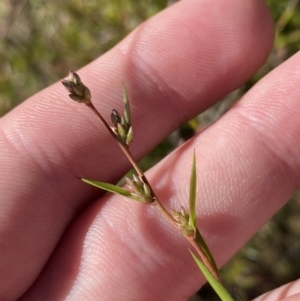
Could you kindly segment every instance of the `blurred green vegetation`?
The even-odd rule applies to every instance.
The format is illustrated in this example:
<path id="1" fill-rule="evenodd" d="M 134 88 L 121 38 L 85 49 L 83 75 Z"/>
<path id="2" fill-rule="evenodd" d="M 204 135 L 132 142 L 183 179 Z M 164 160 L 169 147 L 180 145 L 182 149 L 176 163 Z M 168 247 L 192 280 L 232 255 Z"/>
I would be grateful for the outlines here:
<path id="1" fill-rule="evenodd" d="M 60 1 L 24 0 L 2 0 L 0 6 L 0 117 L 29 96 L 65 76 L 70 68 L 76 70 L 93 60 L 113 46 L 143 21 L 176 1 L 156 0 L 135 1 L 131 0 L 82 0 Z M 300 198 L 298 193 L 223 269 L 223 274 L 229 288 L 237 287 L 247 298 L 252 298 L 275 287 L 300 277 L 300 224 L 299 220 L 300 208 Z M 299 0 L 280 1 L 276 0 L 265 1 L 270 7 L 276 26 L 276 37 L 273 50 L 264 66 L 247 83 L 210 109 L 181 127 L 177 130 L 146 157 L 141 162 L 144 169 L 149 168 L 184 141 L 191 137 L 195 132 L 213 122 L 228 110 L 233 103 L 267 73 L 298 51 L 300 44 L 300 13 Z M 219 300 L 206 285 L 192 300 Z"/>
<path id="2" fill-rule="evenodd" d="M 138 25 L 142 22 L 167 6 L 171 2 L 167 0 L 149 0 L 143 1 L 115 0 L 93 0 L 85 1 L 81 0 L 63 1 L 19 0 L 7 1 L 0 2 L 0 66 L 1 70 L 0 77 L 0 116 L 34 93 L 66 76 L 70 67 L 76 70 L 90 62 L 112 47 Z"/>

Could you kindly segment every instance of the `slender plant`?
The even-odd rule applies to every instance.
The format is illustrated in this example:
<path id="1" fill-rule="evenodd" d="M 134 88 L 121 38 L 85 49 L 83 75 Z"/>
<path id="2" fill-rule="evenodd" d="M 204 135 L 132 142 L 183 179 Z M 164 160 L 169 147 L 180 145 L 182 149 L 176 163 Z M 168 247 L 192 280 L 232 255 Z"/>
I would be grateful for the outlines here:
<path id="1" fill-rule="evenodd" d="M 188 241 L 195 250 L 190 252 L 197 265 L 220 298 L 224 301 L 233 301 L 233 299 L 225 288 L 221 279 L 220 274 L 215 261 L 207 245 L 196 224 L 196 193 L 197 183 L 196 162 L 195 151 L 193 157 L 190 181 L 189 202 L 189 213 L 182 206 L 180 209 L 167 211 L 158 198 L 155 193 L 144 173 L 133 157 L 129 149 L 133 136 L 133 131 L 131 121 L 130 105 L 127 91 L 124 85 L 123 91 L 124 111 L 121 115 L 117 110 L 113 109 L 111 115 L 112 126 L 109 125 L 92 103 L 90 90 L 82 82 L 78 74 L 70 70 L 68 78 L 61 81 L 69 92 L 69 97 L 77 102 L 85 104 L 94 113 L 104 126 L 112 137 L 119 145 L 121 149 L 130 162 L 136 172 L 131 179 L 126 176 L 126 184 L 125 188 L 111 184 L 84 178 L 80 179 L 86 183 L 109 192 L 121 195 L 138 202 L 151 205 L 157 208 L 159 213 L 171 223 Z"/>

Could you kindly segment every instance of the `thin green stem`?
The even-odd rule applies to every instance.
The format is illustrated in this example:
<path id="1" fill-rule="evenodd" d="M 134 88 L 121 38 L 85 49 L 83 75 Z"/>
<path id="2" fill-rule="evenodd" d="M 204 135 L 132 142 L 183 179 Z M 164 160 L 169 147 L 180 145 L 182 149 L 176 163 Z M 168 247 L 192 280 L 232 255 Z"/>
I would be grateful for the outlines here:
<path id="1" fill-rule="evenodd" d="M 222 282 L 218 271 L 207 255 L 197 242 L 195 237 L 191 237 L 188 235 L 184 235 L 180 230 L 178 225 L 172 216 L 165 208 L 162 204 L 157 197 L 144 173 L 136 162 L 131 153 L 126 145 L 120 141 L 118 137 L 111 128 L 102 116 L 97 110 L 91 102 L 85 104 L 93 111 L 93 112 L 106 128 L 110 134 L 116 141 L 119 145 L 121 149 L 128 159 L 140 177 L 143 182 L 148 185 L 151 191 L 151 200 L 152 198 L 151 204 L 155 206 L 164 217 L 175 227 L 176 227 L 195 249 L 203 262 L 208 269 L 221 284 Z"/>
<path id="2" fill-rule="evenodd" d="M 106 121 L 91 102 L 90 102 L 86 104 L 92 111 L 102 123 L 111 135 L 119 145 L 123 152 L 126 156 L 130 162 L 141 178 L 145 177 L 143 172 L 139 166 L 135 161 L 133 157 L 129 151 L 127 146 L 122 143 L 114 132 L 111 128 Z"/>
<path id="3" fill-rule="evenodd" d="M 154 194 L 153 197 L 155 199 L 153 203 L 160 212 L 173 226 L 177 228 L 188 241 L 194 248 L 196 250 L 200 257 L 203 262 L 208 269 L 221 284 L 222 284 L 222 280 L 221 279 L 218 271 L 212 263 L 208 256 L 207 255 L 197 242 L 195 237 L 192 237 L 188 235 L 184 235 L 180 230 L 179 226 L 178 225 L 174 219 L 164 207 Z M 150 188 L 152 186 L 148 184 Z"/>

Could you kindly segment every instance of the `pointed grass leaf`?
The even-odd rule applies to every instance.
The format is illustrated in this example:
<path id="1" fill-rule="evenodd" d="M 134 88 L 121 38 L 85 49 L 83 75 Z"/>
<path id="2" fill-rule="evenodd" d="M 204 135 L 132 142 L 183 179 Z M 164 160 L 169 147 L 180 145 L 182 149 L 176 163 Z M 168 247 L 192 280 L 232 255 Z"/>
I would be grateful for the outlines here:
<path id="1" fill-rule="evenodd" d="M 202 261 L 198 259 L 194 253 L 190 250 L 189 250 L 191 254 L 197 265 L 205 277 L 222 301 L 234 301 L 234 300 L 225 288 L 214 276 L 209 270 L 203 263 Z"/>
<path id="2" fill-rule="evenodd" d="M 84 179 L 86 178 L 81 178 L 82 181 L 86 183 L 91 185 L 109 192 L 115 193 L 126 197 L 130 197 L 131 193 L 127 190 L 115 185 L 107 183 L 94 180 Z"/>
<path id="3" fill-rule="evenodd" d="M 189 224 L 192 229 L 194 229 L 195 233 L 195 239 L 197 243 L 202 249 L 211 263 L 215 270 L 217 275 L 219 275 L 218 269 L 215 261 L 206 243 L 196 225 L 196 195 L 197 181 L 196 160 L 195 151 L 194 149 L 193 157 L 192 168 L 190 180 L 190 186 L 189 203 L 190 209 Z"/>
<path id="4" fill-rule="evenodd" d="M 81 178 L 82 181 L 86 183 L 109 192 L 121 195 L 122 196 L 126 197 L 138 202 L 144 202 L 139 197 L 133 194 L 129 191 L 118 186 L 111 184 L 103 182 Z"/>
<path id="5" fill-rule="evenodd" d="M 129 126 L 131 126 L 131 117 L 129 101 L 127 90 L 124 84 L 123 92 L 124 108 L 124 116 L 126 121 Z"/>
<path id="6" fill-rule="evenodd" d="M 193 158 L 191 174 L 190 181 L 189 201 L 189 207 L 190 213 L 189 220 L 189 224 L 193 230 L 196 230 L 196 185 L 197 176 L 196 171 L 196 159 L 195 152 L 194 150 Z"/>

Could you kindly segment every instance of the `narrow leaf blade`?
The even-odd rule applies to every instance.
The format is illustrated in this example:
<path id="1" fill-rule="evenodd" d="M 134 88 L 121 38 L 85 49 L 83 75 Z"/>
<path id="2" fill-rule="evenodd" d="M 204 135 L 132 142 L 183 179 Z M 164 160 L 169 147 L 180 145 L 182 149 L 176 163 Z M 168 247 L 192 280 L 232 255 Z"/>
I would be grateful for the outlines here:
<path id="1" fill-rule="evenodd" d="M 197 180 L 196 167 L 196 159 L 195 152 L 194 150 L 193 158 L 191 174 L 190 181 L 189 201 L 189 207 L 190 213 L 189 220 L 189 224 L 195 231 L 196 227 L 196 184 Z"/>
<path id="2" fill-rule="evenodd" d="M 115 185 L 107 183 L 89 179 L 81 178 L 82 181 L 86 183 L 91 185 L 109 192 L 118 194 L 126 197 L 130 197 L 131 195 L 130 191 L 127 190 Z"/>
<path id="3" fill-rule="evenodd" d="M 143 201 L 134 195 L 131 194 L 131 192 L 118 186 L 111 184 L 94 180 L 84 179 L 86 178 L 81 178 L 82 181 L 93 186 L 97 187 L 97 188 L 105 190 L 105 191 L 121 195 L 131 199 L 138 202 L 143 203 Z"/>
<path id="4" fill-rule="evenodd" d="M 131 118 L 130 107 L 128 95 L 127 90 L 125 86 L 125 84 L 123 90 L 124 107 L 124 116 L 126 121 L 129 126 L 131 126 Z"/>
<path id="5" fill-rule="evenodd" d="M 195 254 L 191 251 L 190 252 L 191 254 L 196 263 L 203 274 L 214 290 L 218 295 L 222 301 L 234 301 L 234 300 L 229 293 L 221 283 L 216 279 L 202 262 L 202 261 L 197 258 Z"/>

